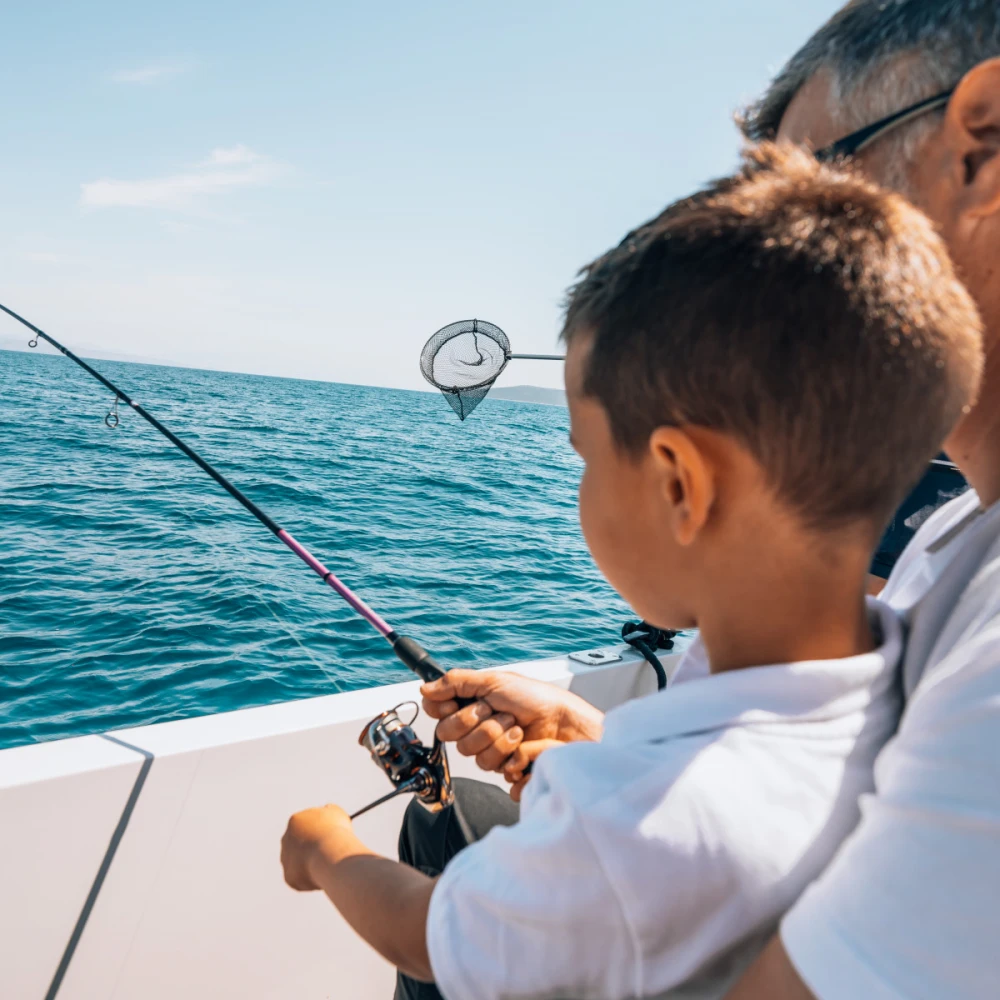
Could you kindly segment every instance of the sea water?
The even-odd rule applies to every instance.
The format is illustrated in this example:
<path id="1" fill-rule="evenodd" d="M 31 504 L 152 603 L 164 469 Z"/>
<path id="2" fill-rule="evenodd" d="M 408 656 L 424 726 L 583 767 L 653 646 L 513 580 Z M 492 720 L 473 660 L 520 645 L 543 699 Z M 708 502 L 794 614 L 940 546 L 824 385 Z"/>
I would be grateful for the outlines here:
<path id="1" fill-rule="evenodd" d="M 315 696 L 411 678 L 382 639 L 258 522 L 143 420 L 122 406 L 117 430 L 104 426 L 112 395 L 69 360 L 40 348 L 36 353 L 0 351 L 0 747 Z M 443 665 L 479 667 L 615 643 L 630 612 L 599 575 L 582 541 L 575 509 L 580 463 L 568 444 L 568 415 L 563 408 L 488 399 L 462 424 L 439 394 L 103 361 L 93 364 L 192 446 L 340 576 L 399 631 L 417 637 Z"/>

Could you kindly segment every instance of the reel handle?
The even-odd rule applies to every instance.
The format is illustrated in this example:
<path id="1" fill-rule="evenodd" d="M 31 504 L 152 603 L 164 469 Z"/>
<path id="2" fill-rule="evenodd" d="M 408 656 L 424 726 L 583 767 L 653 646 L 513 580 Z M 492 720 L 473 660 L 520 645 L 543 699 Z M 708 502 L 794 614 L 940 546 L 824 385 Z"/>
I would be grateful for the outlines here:
<path id="1" fill-rule="evenodd" d="M 417 641 L 409 637 L 396 635 L 391 641 L 393 650 L 397 656 L 404 664 L 424 681 L 428 683 L 439 679 L 445 675 L 445 671 Z M 456 698 L 460 708 L 474 703 L 476 699 L 470 698 Z"/>
<path id="2" fill-rule="evenodd" d="M 418 776 L 400 784 L 391 792 L 379 798 L 351 814 L 349 817 L 352 821 L 362 815 L 382 804 L 391 800 L 403 794 L 420 791 L 425 783 L 425 779 L 422 775 Z"/>

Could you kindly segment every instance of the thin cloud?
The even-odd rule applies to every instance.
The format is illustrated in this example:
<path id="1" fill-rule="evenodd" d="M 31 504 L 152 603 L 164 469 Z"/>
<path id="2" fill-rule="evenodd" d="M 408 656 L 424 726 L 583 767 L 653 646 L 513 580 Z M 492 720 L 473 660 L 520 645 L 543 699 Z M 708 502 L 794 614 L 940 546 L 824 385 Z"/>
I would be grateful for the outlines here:
<path id="1" fill-rule="evenodd" d="M 60 258 L 57 254 L 49 252 L 33 252 L 29 251 L 20 254 L 21 259 L 31 262 L 44 263 L 55 263 L 59 262 Z"/>
<path id="2" fill-rule="evenodd" d="M 226 193 L 235 189 L 260 186 L 271 183 L 281 171 L 280 165 L 244 146 L 237 146 L 229 149 L 220 148 L 213 151 L 209 158 L 189 170 L 166 176 L 137 180 L 103 179 L 81 184 L 81 205 L 90 208 L 130 207 L 156 207 L 176 210 L 188 207 L 197 199 Z"/>
<path id="3" fill-rule="evenodd" d="M 222 147 L 214 149 L 206 161 L 201 165 L 208 166 L 225 166 L 238 165 L 261 162 L 264 158 L 244 145 L 240 144 L 233 147 Z"/>
<path id="4" fill-rule="evenodd" d="M 151 65 L 130 70 L 123 70 L 115 72 L 111 76 L 112 81 L 119 84 L 148 85 L 166 80 L 181 74 L 187 71 L 187 67 L 179 65 L 161 65 Z"/>

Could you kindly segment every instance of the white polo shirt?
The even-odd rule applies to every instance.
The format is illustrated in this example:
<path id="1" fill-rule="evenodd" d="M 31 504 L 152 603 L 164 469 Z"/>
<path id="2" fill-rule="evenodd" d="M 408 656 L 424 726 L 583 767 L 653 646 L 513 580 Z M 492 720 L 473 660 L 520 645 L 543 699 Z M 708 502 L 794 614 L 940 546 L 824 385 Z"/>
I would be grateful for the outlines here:
<path id="1" fill-rule="evenodd" d="M 922 526 L 892 573 L 882 596 L 906 611 L 910 626 L 903 679 L 910 694 L 897 735 L 886 745 L 875 765 L 876 794 L 862 797 L 862 820 L 829 867 L 782 921 L 781 938 L 793 964 L 819 1000 L 991 1000 L 1000 997 L 1000 503 L 982 512 L 976 494 L 969 493 L 944 506 Z"/>
<path id="2" fill-rule="evenodd" d="M 426 940 L 437 987 L 448 1000 L 499 998 L 625 998 L 654 996 L 695 978 L 700 996 L 717 996 L 774 929 L 781 914 L 825 865 L 858 818 L 857 796 L 871 788 L 872 761 L 899 721 L 898 670 L 902 641 L 899 619 L 886 606 L 871 602 L 883 638 L 878 650 L 852 658 L 758 667 L 693 678 L 609 712 L 601 744 L 573 743 L 539 757 L 516 826 L 496 829 L 460 853 L 446 868 L 432 893 Z"/>

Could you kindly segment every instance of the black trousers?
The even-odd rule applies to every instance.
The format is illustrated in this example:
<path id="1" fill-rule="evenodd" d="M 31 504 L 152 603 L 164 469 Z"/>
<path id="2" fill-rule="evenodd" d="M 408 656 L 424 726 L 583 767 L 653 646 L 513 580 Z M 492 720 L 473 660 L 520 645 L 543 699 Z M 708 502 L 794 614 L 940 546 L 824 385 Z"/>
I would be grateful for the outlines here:
<path id="1" fill-rule="evenodd" d="M 411 802 L 406 811 L 399 840 L 399 860 L 434 878 L 442 872 L 449 860 L 469 844 L 481 838 L 495 826 L 511 826 L 519 820 L 519 807 L 504 790 L 493 785 L 464 778 L 454 778 L 456 806 L 431 814 L 415 800 Z M 399 973 L 394 1000 L 443 1000 L 435 985 L 416 981 Z"/>

